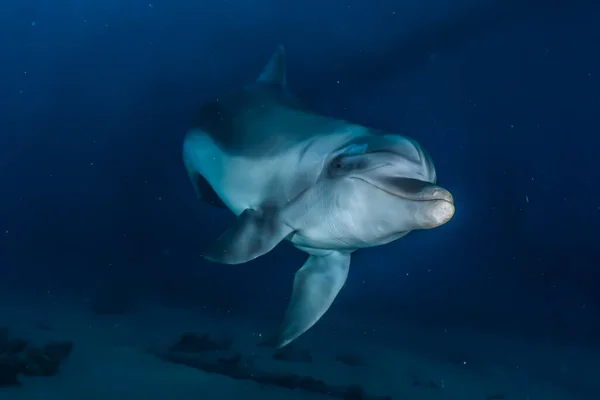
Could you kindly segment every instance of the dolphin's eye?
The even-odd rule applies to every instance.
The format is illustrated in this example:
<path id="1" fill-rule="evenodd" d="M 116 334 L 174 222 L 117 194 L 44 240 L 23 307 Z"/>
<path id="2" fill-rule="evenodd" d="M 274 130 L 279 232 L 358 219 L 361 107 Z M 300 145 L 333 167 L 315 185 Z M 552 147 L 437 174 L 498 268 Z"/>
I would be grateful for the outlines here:
<path id="1" fill-rule="evenodd" d="M 355 170 L 360 169 L 363 165 L 365 163 L 356 157 L 344 155 L 343 156 L 339 156 L 332 160 L 329 166 L 330 173 L 336 176 L 342 175 Z"/>
<path id="2" fill-rule="evenodd" d="M 339 176 L 344 174 L 346 165 L 345 164 L 341 156 L 338 156 L 329 163 L 328 170 L 329 170 L 329 174 L 333 176 Z"/>
<path id="3" fill-rule="evenodd" d="M 349 165 L 345 161 L 342 156 L 339 156 L 332 160 L 330 164 L 330 169 L 331 169 L 335 172 L 341 172 L 347 169 Z"/>

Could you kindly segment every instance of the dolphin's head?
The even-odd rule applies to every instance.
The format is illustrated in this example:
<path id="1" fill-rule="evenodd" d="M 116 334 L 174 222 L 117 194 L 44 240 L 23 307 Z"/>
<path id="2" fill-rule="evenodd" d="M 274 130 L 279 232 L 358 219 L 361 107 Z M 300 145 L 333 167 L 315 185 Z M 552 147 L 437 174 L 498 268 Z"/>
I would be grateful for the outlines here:
<path id="1" fill-rule="evenodd" d="M 357 139 L 334 152 L 326 160 L 322 173 L 322 192 L 329 192 L 323 197 L 329 199 L 330 203 L 328 207 L 335 216 L 336 236 L 350 247 L 364 247 L 387 243 L 413 230 L 434 228 L 443 225 L 453 217 L 455 210 L 454 201 L 450 192 L 436 184 L 437 178 L 435 168 L 430 157 L 417 142 L 398 135 L 385 135 Z"/>

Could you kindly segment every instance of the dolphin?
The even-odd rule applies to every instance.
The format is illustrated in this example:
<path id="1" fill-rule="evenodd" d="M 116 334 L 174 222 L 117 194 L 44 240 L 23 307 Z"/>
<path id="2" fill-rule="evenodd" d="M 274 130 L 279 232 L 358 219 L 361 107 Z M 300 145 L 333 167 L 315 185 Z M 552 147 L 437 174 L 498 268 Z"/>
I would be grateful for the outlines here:
<path id="1" fill-rule="evenodd" d="M 413 139 L 321 115 L 313 111 L 292 95 L 286 87 L 285 49 L 280 46 L 255 81 L 237 91 L 212 100 L 201 107 L 197 118 L 184 137 L 183 161 L 196 194 L 203 201 L 231 210 L 237 217 L 236 222 L 202 252 L 203 258 L 228 265 L 244 263 L 266 254 L 285 239 L 309 255 L 306 262 L 295 274 L 292 295 L 281 326 L 272 343 L 277 349 L 289 344 L 313 326 L 330 307 L 347 279 L 352 253 L 358 249 L 383 245 L 405 236 L 411 231 L 438 227 L 449 221 L 456 211 L 451 192 L 435 184 L 437 180 L 435 167 L 429 154 Z"/>

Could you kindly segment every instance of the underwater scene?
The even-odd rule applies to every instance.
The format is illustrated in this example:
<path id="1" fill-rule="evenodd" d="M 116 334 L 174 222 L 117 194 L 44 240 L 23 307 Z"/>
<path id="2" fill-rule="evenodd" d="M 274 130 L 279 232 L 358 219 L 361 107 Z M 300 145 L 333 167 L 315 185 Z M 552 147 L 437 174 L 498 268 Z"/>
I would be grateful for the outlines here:
<path id="1" fill-rule="evenodd" d="M 593 0 L 74 0 L 4 0 L 0 8 L 0 400 L 600 400 L 600 2 Z"/>

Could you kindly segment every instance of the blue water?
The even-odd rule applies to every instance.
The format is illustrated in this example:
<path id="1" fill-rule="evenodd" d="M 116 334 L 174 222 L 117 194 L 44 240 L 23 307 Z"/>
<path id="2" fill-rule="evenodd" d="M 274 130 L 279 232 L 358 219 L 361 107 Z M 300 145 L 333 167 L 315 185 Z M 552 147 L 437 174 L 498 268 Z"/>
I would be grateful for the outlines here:
<path id="1" fill-rule="evenodd" d="M 117 313 L 131 313 L 159 305 L 212 311 L 233 317 L 270 321 L 274 330 L 288 302 L 294 272 L 303 264 L 304 255 L 286 243 L 259 259 L 240 266 L 217 265 L 201 259 L 201 249 L 235 221 L 232 213 L 197 201 L 181 160 L 182 138 L 202 103 L 254 80 L 279 43 L 286 46 L 289 90 L 321 113 L 417 138 L 434 158 L 441 183 L 455 194 L 457 215 L 442 228 L 414 233 L 389 245 L 357 252 L 347 283 L 330 313 L 352 314 L 359 318 L 430 327 L 456 327 L 537 341 L 551 340 L 576 346 L 600 346 L 600 163 L 598 157 L 600 146 L 600 4 L 590 0 L 512 1 L 438 0 L 427 2 L 409 1 L 195 1 L 79 0 L 65 1 L 19 0 L 0 4 L 0 288 L 9 294 L 24 293 L 33 301 L 44 302 L 47 294 L 120 303 Z M 600 392 L 587 392 L 576 399 L 599 399 Z"/>

